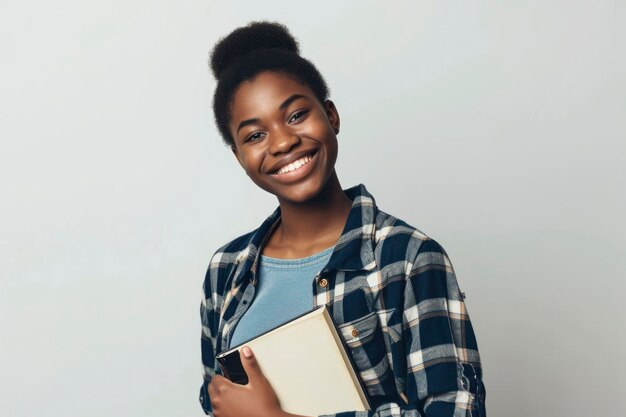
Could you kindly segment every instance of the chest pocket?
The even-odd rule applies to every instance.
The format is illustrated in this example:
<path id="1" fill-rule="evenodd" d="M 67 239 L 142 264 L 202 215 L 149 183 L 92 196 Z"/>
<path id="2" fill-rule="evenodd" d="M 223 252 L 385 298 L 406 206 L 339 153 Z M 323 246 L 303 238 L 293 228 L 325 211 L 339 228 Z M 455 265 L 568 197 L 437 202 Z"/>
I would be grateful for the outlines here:
<path id="1" fill-rule="evenodd" d="M 361 318 L 339 325 L 338 330 L 345 342 L 356 367 L 370 397 L 380 396 L 394 392 L 395 388 L 389 363 L 384 336 L 377 314 L 374 311 Z"/>

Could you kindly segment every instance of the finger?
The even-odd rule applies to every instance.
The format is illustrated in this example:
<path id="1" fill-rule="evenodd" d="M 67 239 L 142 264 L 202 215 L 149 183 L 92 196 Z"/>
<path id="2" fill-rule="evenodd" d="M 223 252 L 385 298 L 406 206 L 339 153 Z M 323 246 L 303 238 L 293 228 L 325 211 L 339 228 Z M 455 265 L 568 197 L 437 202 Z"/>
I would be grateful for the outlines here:
<path id="1" fill-rule="evenodd" d="M 263 375 L 256 359 L 253 352 L 248 346 L 244 346 L 241 350 L 241 361 L 245 371 L 248 376 L 249 382 L 253 382 L 263 377 Z"/>
<path id="2" fill-rule="evenodd" d="M 208 385 L 207 390 L 209 397 L 211 400 L 215 398 L 217 394 L 216 391 L 215 385 L 213 379 Z"/>
<path id="3" fill-rule="evenodd" d="M 218 384 L 226 383 L 230 382 L 228 379 L 221 375 L 217 374 L 213 376 L 211 380 L 212 384 L 214 382 Z"/>
<path id="4" fill-rule="evenodd" d="M 208 391 L 210 399 L 217 396 L 223 391 L 225 385 L 230 382 L 225 378 L 219 375 L 215 375 L 211 380 L 208 386 Z"/>
<path id="5" fill-rule="evenodd" d="M 213 415 L 217 417 L 219 413 L 221 400 L 217 388 L 217 384 L 214 383 L 214 379 L 212 379 L 207 388 L 211 405 L 212 411 L 213 411 Z"/>
<path id="6" fill-rule="evenodd" d="M 209 393 L 214 392 L 219 384 L 219 378 L 217 378 L 217 375 L 213 377 L 212 378 L 208 385 L 208 389 Z"/>

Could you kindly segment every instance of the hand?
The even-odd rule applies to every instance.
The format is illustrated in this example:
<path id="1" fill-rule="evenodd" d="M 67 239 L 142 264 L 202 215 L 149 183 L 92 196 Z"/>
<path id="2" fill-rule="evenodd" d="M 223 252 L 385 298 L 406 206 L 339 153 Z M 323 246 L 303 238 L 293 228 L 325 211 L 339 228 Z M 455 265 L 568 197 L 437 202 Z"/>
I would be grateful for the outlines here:
<path id="1" fill-rule="evenodd" d="M 248 377 L 248 384 L 242 385 L 234 383 L 220 375 L 215 375 L 208 387 L 208 391 L 213 411 L 214 417 L 263 417 L 284 416 L 285 414 L 280 407 L 279 401 L 273 389 L 261 371 L 251 349 L 245 345 L 242 349 L 242 365 Z"/>

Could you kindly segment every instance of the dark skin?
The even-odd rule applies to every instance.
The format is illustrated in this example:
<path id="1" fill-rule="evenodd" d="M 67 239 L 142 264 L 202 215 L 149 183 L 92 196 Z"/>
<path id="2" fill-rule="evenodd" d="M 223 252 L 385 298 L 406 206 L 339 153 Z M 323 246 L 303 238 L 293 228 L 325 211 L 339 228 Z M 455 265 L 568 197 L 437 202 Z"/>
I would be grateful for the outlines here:
<path id="1" fill-rule="evenodd" d="M 280 258 L 296 258 L 305 257 L 334 245 L 341 234 L 352 203 L 343 191 L 334 168 L 337 156 L 338 147 L 336 134 L 339 130 L 339 115 L 332 101 L 320 102 L 309 88 L 287 76 L 264 71 L 251 80 L 241 84 L 234 94 L 232 105 L 231 132 L 235 145 L 232 150 L 240 165 L 255 184 L 277 197 L 281 210 L 281 223 L 272 235 L 264 248 L 263 254 Z M 289 183 L 282 182 L 267 171 L 282 165 L 283 158 L 306 151 L 316 151 L 307 175 Z M 251 121 L 244 126 L 239 128 L 242 122 Z M 281 107 L 287 101 L 288 105 Z"/>
<path id="2" fill-rule="evenodd" d="M 233 96 L 229 129 L 235 142 L 232 151 L 240 165 L 255 184 L 277 197 L 281 210 L 281 221 L 262 249 L 264 255 L 280 258 L 299 258 L 308 256 L 335 245 L 342 232 L 353 202 L 344 194 L 335 170 L 338 147 L 336 136 L 339 130 L 339 115 L 333 102 L 329 100 L 321 103 L 310 88 L 287 75 L 266 71 L 240 85 Z M 245 346 L 242 362 L 250 380 L 246 386 L 235 384 L 220 375 L 214 376 L 208 388 L 215 417 L 301 417 L 283 411 L 270 384 L 263 375 L 252 353 L 247 358 Z M 293 171 L 287 173 L 275 173 L 280 168 Z"/>

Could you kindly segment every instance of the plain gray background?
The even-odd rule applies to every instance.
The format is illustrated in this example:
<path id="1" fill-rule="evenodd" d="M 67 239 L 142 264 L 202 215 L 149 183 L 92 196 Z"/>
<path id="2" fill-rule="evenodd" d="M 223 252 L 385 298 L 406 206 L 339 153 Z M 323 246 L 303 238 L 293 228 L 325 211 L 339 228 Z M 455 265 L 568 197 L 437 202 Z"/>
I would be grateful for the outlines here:
<path id="1" fill-rule="evenodd" d="M 1 1 L 0 6 L 0 276 L 0 415 L 13 417 L 52 416 L 203 416 L 197 398 L 201 380 L 199 342 L 201 285 L 210 255 L 223 243 L 258 226 L 277 205 L 275 198 L 254 186 L 221 142 L 213 125 L 210 105 L 214 82 L 207 68 L 208 50 L 217 39 L 250 20 L 269 19 L 286 23 L 300 42 L 302 53 L 316 64 L 326 78 L 342 119 L 337 172 L 344 188 L 364 182 L 383 210 L 400 217 L 442 243 L 451 257 L 475 327 L 482 356 L 491 417 L 626 415 L 623 398 L 626 348 L 624 295 L 626 108 L 624 2 L 612 1 L 331 1 L 301 2 L 127 1 Z"/>

